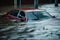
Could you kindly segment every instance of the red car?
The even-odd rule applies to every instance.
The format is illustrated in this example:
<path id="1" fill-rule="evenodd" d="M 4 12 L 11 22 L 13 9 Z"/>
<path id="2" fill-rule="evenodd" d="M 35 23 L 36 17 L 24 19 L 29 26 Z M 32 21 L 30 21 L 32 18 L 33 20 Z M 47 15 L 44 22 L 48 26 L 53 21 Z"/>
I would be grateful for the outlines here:
<path id="1" fill-rule="evenodd" d="M 25 22 L 23 21 L 28 21 L 30 19 L 36 18 L 33 20 L 36 20 L 41 19 L 39 20 L 45 19 L 48 18 L 46 19 L 53 17 L 47 12 L 39 9 L 27 8 L 21 8 L 23 9 L 18 9 L 12 10 L 3 15 L 3 17 L 5 17 L 11 20 L 19 21 L 23 22 L 21 21 Z M 46 17 L 47 18 L 45 18 L 45 17 Z"/>

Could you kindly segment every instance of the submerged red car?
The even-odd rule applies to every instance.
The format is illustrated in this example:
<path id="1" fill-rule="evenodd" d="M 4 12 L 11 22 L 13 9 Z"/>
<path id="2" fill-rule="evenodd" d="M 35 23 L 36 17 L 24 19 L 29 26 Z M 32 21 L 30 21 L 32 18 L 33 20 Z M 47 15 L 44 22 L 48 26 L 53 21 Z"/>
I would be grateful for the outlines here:
<path id="1" fill-rule="evenodd" d="M 23 22 L 22 21 L 24 22 L 25 21 L 31 20 L 29 19 L 36 20 L 40 19 L 40 20 L 44 19 L 48 19 L 52 17 L 48 12 L 38 9 L 28 8 L 29 9 L 25 8 L 21 8 L 23 9 L 18 9 L 12 10 L 3 15 L 3 17 L 5 17 L 11 20 L 19 21 Z"/>

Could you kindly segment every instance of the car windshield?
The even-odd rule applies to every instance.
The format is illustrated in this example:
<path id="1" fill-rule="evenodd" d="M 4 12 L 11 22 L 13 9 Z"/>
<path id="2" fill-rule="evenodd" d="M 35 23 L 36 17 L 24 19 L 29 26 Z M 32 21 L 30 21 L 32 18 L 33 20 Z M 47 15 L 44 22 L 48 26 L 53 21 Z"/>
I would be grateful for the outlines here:
<path id="1" fill-rule="evenodd" d="M 37 19 L 37 18 L 33 13 L 35 12 L 28 12 L 27 16 L 28 14 L 28 20 Z"/>
<path id="2" fill-rule="evenodd" d="M 36 11 L 34 12 L 28 12 L 27 16 L 28 14 L 28 19 L 31 20 L 40 20 L 47 19 L 51 18 L 51 16 L 48 12 L 42 11 Z"/>

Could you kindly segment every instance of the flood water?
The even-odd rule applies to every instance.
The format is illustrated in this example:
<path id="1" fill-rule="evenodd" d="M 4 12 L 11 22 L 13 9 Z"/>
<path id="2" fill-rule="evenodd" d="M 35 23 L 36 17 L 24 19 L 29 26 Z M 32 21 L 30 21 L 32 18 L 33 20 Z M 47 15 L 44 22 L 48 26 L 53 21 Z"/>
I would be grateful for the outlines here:
<path id="1" fill-rule="evenodd" d="M 46 28 L 44 27 L 44 24 L 47 25 L 44 23 L 45 24 L 37 23 L 37 24 L 33 24 L 32 22 L 31 24 L 27 24 L 27 25 L 21 25 L 21 26 L 18 26 L 19 24 L 16 25 L 16 28 L 12 29 L 9 30 L 9 31 L 5 31 L 5 32 L 0 33 L 2 35 L 0 36 L 0 40 L 60 40 L 60 34 L 57 34 L 57 33 L 60 33 L 60 30 L 59 29 L 60 29 L 60 27 L 59 27 L 60 25 L 59 24 L 56 24 L 54 27 L 50 26 L 49 25 L 52 25 L 50 24 L 46 26 Z M 58 27 L 56 25 L 59 25 Z M 55 22 L 57 22 L 56 20 Z M 48 21 L 47 21 L 48 22 Z M 48 27 L 49 26 L 49 27 Z"/>

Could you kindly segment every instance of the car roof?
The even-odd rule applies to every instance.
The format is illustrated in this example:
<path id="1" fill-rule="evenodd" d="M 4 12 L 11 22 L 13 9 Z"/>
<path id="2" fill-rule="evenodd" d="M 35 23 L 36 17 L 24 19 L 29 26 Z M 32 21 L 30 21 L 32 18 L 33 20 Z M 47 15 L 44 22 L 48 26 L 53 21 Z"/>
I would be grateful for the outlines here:
<path id="1" fill-rule="evenodd" d="M 19 8 L 19 10 L 35 10 L 35 8 Z"/>
<path id="2" fill-rule="evenodd" d="M 41 9 L 29 8 L 19 8 L 18 10 L 22 11 L 27 12 L 39 11 L 46 11 L 42 9 Z"/>
<path id="3" fill-rule="evenodd" d="M 15 10 L 19 10 L 24 12 L 28 12 L 39 11 L 46 11 L 42 9 L 41 9 L 29 8 L 15 8 L 17 9 L 13 9 L 9 11 Z"/>
<path id="4" fill-rule="evenodd" d="M 45 10 L 36 9 L 34 10 L 22 10 L 25 12 L 30 12 L 39 11 L 43 11 Z"/>

